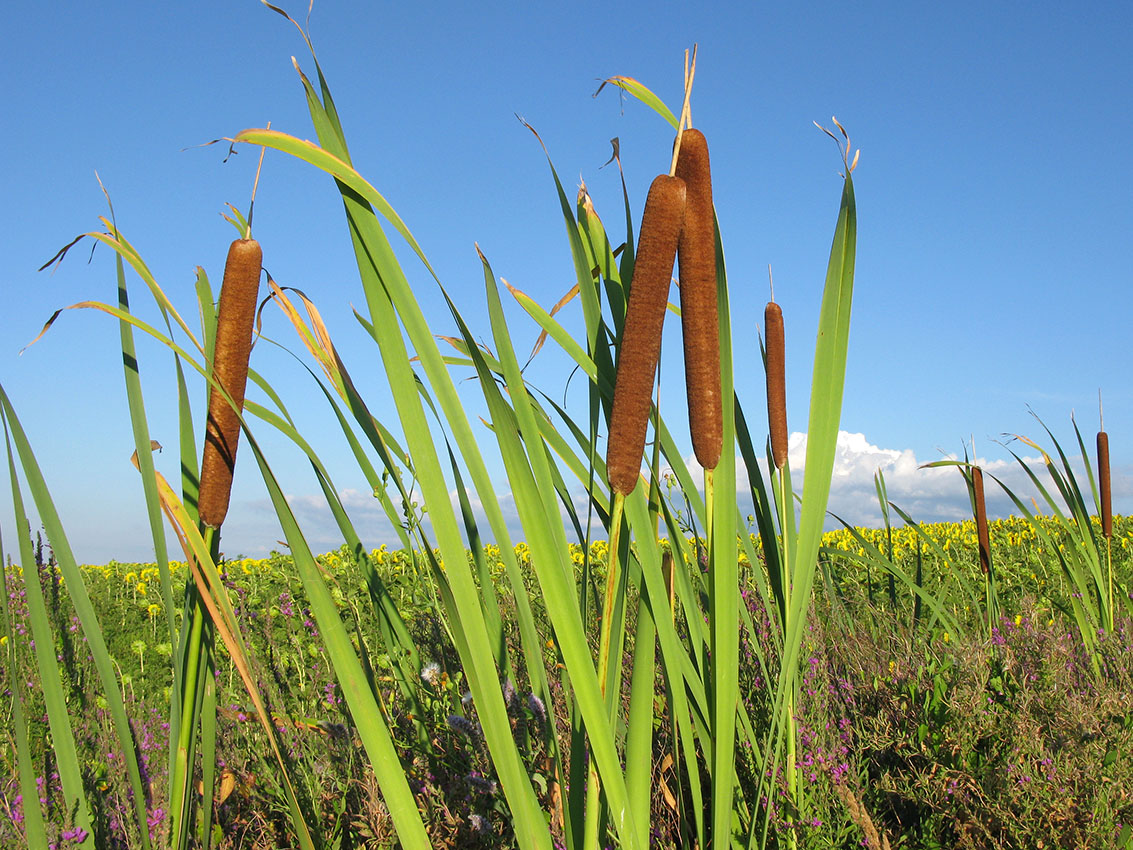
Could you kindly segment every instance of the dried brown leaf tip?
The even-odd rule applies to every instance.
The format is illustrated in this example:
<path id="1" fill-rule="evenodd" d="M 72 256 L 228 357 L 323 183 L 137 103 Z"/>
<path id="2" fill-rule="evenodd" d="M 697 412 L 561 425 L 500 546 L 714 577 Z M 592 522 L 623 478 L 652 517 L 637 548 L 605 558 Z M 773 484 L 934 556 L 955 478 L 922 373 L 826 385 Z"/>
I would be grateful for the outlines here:
<path id="1" fill-rule="evenodd" d="M 626 315 L 618 357 L 607 454 L 607 475 L 611 488 L 617 493 L 628 496 L 639 480 L 649 414 L 653 382 L 659 357 L 664 316 L 682 222 L 686 197 L 685 182 L 678 177 L 659 175 L 651 185 L 643 214 Z"/>
<path id="2" fill-rule="evenodd" d="M 838 146 L 848 174 L 852 173 L 859 163 L 860 149 L 853 150 L 850 138 L 847 132 L 837 118 L 832 115 L 831 119 L 842 138 L 840 138 L 831 131 L 814 121 L 815 126 L 832 138 Z"/>

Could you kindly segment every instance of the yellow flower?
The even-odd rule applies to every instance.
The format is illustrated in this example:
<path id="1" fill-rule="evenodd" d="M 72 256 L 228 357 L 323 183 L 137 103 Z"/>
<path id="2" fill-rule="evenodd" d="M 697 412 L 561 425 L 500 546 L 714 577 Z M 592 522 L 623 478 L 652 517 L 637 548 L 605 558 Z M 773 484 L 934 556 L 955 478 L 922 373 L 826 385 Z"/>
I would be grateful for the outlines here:
<path id="1" fill-rule="evenodd" d="M 138 594 L 145 596 L 147 591 L 147 586 L 145 582 L 139 582 L 136 586 L 136 590 Z"/>
<path id="2" fill-rule="evenodd" d="M 156 603 L 152 603 L 147 606 L 147 613 L 151 618 L 157 615 L 161 612 L 161 606 Z"/>

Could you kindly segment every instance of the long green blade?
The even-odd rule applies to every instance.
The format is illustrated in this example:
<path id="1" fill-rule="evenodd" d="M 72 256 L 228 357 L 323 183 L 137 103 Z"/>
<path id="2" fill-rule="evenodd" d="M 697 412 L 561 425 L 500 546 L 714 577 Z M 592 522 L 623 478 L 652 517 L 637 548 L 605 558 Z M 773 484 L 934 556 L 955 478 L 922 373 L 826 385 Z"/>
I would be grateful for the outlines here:
<path id="1" fill-rule="evenodd" d="M 20 559 L 24 572 L 24 584 L 37 665 L 50 729 L 53 754 L 63 793 L 65 810 L 73 814 L 74 825 L 86 831 L 88 837 L 82 846 L 94 848 L 90 805 L 85 792 L 77 749 L 62 683 L 62 672 L 56 654 L 56 642 L 29 537 L 25 534 L 19 534 Z M 25 508 L 12 449 L 13 440 L 18 451 L 25 448 L 23 434 L 4 390 L 0 386 L 0 415 L 3 419 L 16 528 L 29 530 L 30 526 Z M 20 454 L 25 476 L 34 495 L 42 492 L 42 483 L 35 480 L 37 470 L 28 470 L 24 451 Z M 25 799 L 25 805 L 38 807 L 39 793 Z M 49 530 L 49 538 L 54 546 L 55 540 Z M 114 682 L 114 693 L 121 697 Z"/>

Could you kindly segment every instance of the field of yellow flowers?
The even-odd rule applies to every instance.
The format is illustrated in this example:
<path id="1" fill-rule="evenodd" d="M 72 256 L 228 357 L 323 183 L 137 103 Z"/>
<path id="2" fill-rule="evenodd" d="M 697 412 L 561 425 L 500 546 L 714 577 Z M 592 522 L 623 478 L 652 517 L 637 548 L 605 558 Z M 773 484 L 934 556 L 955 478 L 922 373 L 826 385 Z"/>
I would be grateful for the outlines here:
<path id="1" fill-rule="evenodd" d="M 1045 542 L 1032 522 L 1012 517 L 990 523 L 1001 618 L 985 630 L 975 588 L 981 584 L 974 522 L 830 531 L 823 538 L 824 583 L 815 600 L 799 716 L 802 766 L 808 783 L 837 793 L 807 795 L 813 809 L 796 829 L 816 846 L 833 846 L 864 827 L 847 812 L 901 834 L 903 822 L 915 823 L 924 837 L 949 835 L 961 846 L 1042 846 L 1016 843 L 1024 814 L 1038 819 L 1023 832 L 1040 842 L 1044 831 L 1128 842 L 1133 816 L 1133 701 L 1133 641 L 1127 600 L 1117 628 L 1100 643 L 1107 676 L 1096 680 L 1065 613 L 1072 590 L 1048 545 L 1066 546 L 1053 519 Z M 223 563 L 223 579 L 252 649 L 259 678 L 312 806 L 328 824 L 347 817 L 354 835 L 370 835 L 376 847 L 393 838 L 387 813 L 358 753 L 350 716 L 287 556 L 275 553 L 265 559 L 235 557 Z M 457 845 L 471 843 L 503 803 L 475 725 L 458 708 L 467 695 L 452 639 L 419 554 L 382 547 L 369 553 L 420 650 L 422 694 L 410 704 L 378 668 L 391 726 L 397 731 L 407 772 L 435 833 Z M 112 563 L 82 569 L 110 642 L 151 788 L 161 788 L 166 764 L 171 645 L 159 641 L 165 614 L 153 565 Z M 220 788 L 217 846 L 268 846 L 276 833 L 270 812 L 282 813 L 283 796 L 264 760 L 262 732 L 253 721 L 239 681 L 218 646 Z M 77 714 L 87 766 L 104 807 L 113 847 L 132 847 L 121 777 L 109 743 L 105 701 L 94 689 L 80 629 L 48 551 L 35 573 L 52 604 L 69 688 L 68 699 L 88 708 Z M 354 640 L 363 645 L 379 627 L 344 549 L 317 558 Z M 761 670 L 752 643 L 767 640 L 771 622 L 746 591 L 748 629 L 741 639 L 743 700 L 752 703 L 773 671 Z M 23 816 L 13 754 L 0 756 L 0 842 L 8 847 Z M 510 683 L 516 727 L 539 758 L 537 728 L 554 715 L 519 682 Z M 8 566 L 10 627 L 0 644 L 26 637 L 23 585 L 31 570 Z M 945 602 L 955 627 L 920 610 L 909 583 L 894 582 L 876 552 Z M 1110 546 L 1122 587 L 1128 584 L 1133 522 L 1117 517 Z M 572 547 L 574 566 L 600 580 L 607 543 Z M 48 751 L 42 753 L 42 803 L 50 810 L 58 782 Z M 505 605 L 508 590 L 495 546 L 483 551 Z M 150 809 L 151 830 L 156 840 L 167 813 Z M 660 807 L 655 828 L 662 835 L 672 810 Z M 521 542 L 515 555 L 528 570 L 530 551 Z M 260 836 L 252 845 L 231 842 L 236 833 Z M 6 688 L 12 675 L 32 676 L 31 669 L 3 672 Z M 754 575 L 741 551 L 744 582 Z M 548 669 L 557 667 L 552 645 L 547 647 Z M 535 614 L 545 617 L 532 584 Z"/>

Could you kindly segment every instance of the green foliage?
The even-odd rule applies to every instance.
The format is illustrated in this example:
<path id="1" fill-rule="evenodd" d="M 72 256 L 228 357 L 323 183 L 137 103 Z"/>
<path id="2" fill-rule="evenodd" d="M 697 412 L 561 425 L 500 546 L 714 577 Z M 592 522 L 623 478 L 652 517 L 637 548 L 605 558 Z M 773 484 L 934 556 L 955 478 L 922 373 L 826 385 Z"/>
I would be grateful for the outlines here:
<path id="1" fill-rule="evenodd" d="M 0 390 L 18 527 L 26 527 L 16 457 L 59 563 L 33 564 L 30 535 L 17 541 L 22 565 L 7 572 L 5 685 L 13 700 L 15 756 L 0 756 L 5 778 L 28 792 L 40 779 L 44 806 L 37 817 L 13 802 L 0 843 L 41 836 L 115 847 L 265 844 L 312 847 L 511 846 L 544 850 L 732 845 L 789 847 L 916 846 L 1036 846 L 1032 822 L 1086 844 L 1121 834 L 1133 813 L 1118 788 L 1128 777 L 1130 663 L 1113 590 L 1127 588 L 1129 527 L 1121 522 L 1102 571 L 1096 533 L 1066 456 L 1046 464 L 1072 519 L 1045 493 L 1055 524 L 1030 514 L 996 556 L 996 588 L 975 572 L 970 528 L 922 526 L 893 506 L 907 528 L 893 528 L 883 478 L 876 482 L 887 528 L 824 535 L 848 350 L 857 226 L 850 139 L 835 136 L 845 168 L 818 325 L 802 496 L 793 493 L 789 464 L 764 483 L 753 433 L 733 384 L 731 328 L 722 235 L 716 231 L 725 452 L 699 489 L 666 425 L 667 410 L 654 409 L 646 485 L 612 499 L 602 459 L 635 246 L 628 186 L 624 235 L 610 235 L 585 192 L 572 205 L 552 164 L 550 173 L 576 275 L 573 293 L 550 312 L 513 290 L 516 301 L 587 379 L 585 410 L 565 410 L 529 383 L 515 351 L 495 272 L 481 254 L 491 340 L 469 325 L 403 220 L 356 168 L 319 62 L 314 82 L 299 71 L 317 143 L 274 130 L 244 130 L 234 142 L 275 149 L 327 174 L 342 202 L 366 305 L 357 317 L 395 402 L 382 421 L 359 391 L 312 302 L 269 281 L 272 300 L 313 360 L 300 401 L 325 401 L 399 540 L 397 549 L 367 550 L 319 456 L 268 379 L 249 374 L 262 397 L 244 405 L 244 464 L 255 460 L 291 555 L 221 561 L 219 530 L 198 527 L 197 434 L 186 375 L 200 374 L 209 385 L 216 318 L 209 279 L 200 271 L 195 291 L 202 329 L 196 335 L 112 220 L 90 237 L 116 251 L 118 304 L 83 303 L 119 320 L 127 398 L 157 563 L 78 568 L 27 440 Z M 275 429 L 305 454 L 343 540 L 341 549 L 316 558 L 256 438 L 262 428 Z M 157 339 L 175 358 L 181 479 L 171 484 L 155 472 L 134 333 Z M 508 479 L 524 541 L 515 545 L 487 459 L 488 433 Z M 737 532 L 736 451 L 748 469 L 759 537 Z M 141 277 L 161 314 L 163 332 L 130 312 L 125 267 Z M 386 231 L 390 227 L 428 273 L 427 291 L 411 284 Z M 610 80 L 674 124 L 674 115 L 644 84 L 623 76 Z M 471 367 L 488 419 L 481 428 L 456 390 Z M 439 337 L 421 306 L 438 296 L 449 309 L 456 335 Z M 169 562 L 158 518 L 165 512 L 191 563 Z M 585 332 L 576 341 L 554 315 L 577 295 Z M 1026 785 L 1057 761 L 1065 784 Z M 876 575 L 887 578 L 887 594 L 873 594 Z M 14 641 L 33 634 L 34 654 Z"/>
<path id="2" fill-rule="evenodd" d="M 850 790 L 893 846 L 1023 847 L 1045 836 L 1072 836 L 1084 846 L 1102 846 L 1133 813 L 1119 790 L 1133 780 L 1126 772 L 1133 746 L 1126 700 L 1133 698 L 1128 622 L 1104 646 L 1106 679 L 1095 686 L 1086 654 L 1048 597 L 1035 595 L 1031 569 L 1039 563 L 1024 520 L 991 524 L 999 561 L 1016 567 L 1004 572 L 1004 597 L 1015 600 L 990 641 L 961 641 L 941 627 L 915 629 L 905 610 L 890 611 L 886 594 L 870 605 L 864 571 L 853 553 L 842 554 L 843 531 L 824 537 L 838 581 L 837 595 L 818 590 L 801 652 L 798 763 L 805 807 L 796 818 L 777 808 L 773 827 L 792 830 L 802 847 L 854 847 L 863 835 L 839 794 Z M 222 570 L 285 747 L 300 796 L 323 834 L 340 836 L 355 846 L 383 846 L 392 840 L 392 829 L 302 592 L 295 587 L 292 558 L 277 553 L 265 559 L 235 559 Z M 453 716 L 475 723 L 459 658 L 440 614 L 414 574 L 417 553 L 382 548 L 368 553 L 399 608 L 425 663 L 413 684 L 417 709 L 392 685 L 388 655 L 374 656 L 394 740 L 430 835 L 438 846 L 507 846 L 515 839 L 488 752 Z M 94 607 L 104 622 L 127 622 L 108 644 L 122 675 L 130 717 L 135 717 L 156 814 L 163 790 L 161 707 L 168 700 L 170 648 L 154 639 L 164 618 L 134 598 L 139 580 L 153 576 L 154 564 L 116 564 L 83 568 Z M 274 844 L 290 834 L 284 790 L 234 670 L 222 650 L 218 658 L 218 796 L 232 783 L 214 815 L 220 847 L 253 833 Z M 765 669 L 760 652 L 776 663 L 770 622 L 757 600 L 749 564 L 740 562 L 751 625 L 741 633 L 739 686 L 748 715 L 757 718 L 777 669 Z M 525 680 L 502 684 L 516 745 L 535 787 L 550 800 L 556 786 L 542 719 Z M 353 554 L 346 548 L 318 557 L 352 641 L 370 643 L 378 620 L 364 585 L 352 580 Z M 98 756 L 115 747 L 105 725 L 84 723 L 77 735 L 95 809 L 108 820 L 122 804 L 121 763 Z M 675 798 L 689 791 L 671 766 L 659 772 L 649 799 L 655 845 L 681 846 L 682 827 L 661 786 Z M 100 702 L 88 662 L 76 651 L 64 669 L 70 710 Z M 483 554 L 499 593 L 505 622 L 515 622 L 499 547 L 488 545 Z M 658 681 L 653 761 L 660 765 L 674 742 L 664 718 L 668 697 Z M 14 636 L 27 626 L 19 572 L 7 570 Z M 42 764 L 41 707 L 33 689 L 24 705 L 30 723 L 33 761 Z M 978 560 L 972 555 L 948 565 L 926 557 L 926 577 L 960 569 L 978 581 Z M 965 525 L 933 525 L 940 546 L 965 545 Z M 57 635 L 75 635 L 65 592 L 52 622 Z M 894 552 L 902 562 L 911 557 L 909 531 L 894 528 Z M 1133 541 L 1131 520 L 1116 518 L 1114 539 Z M 759 767 L 740 748 L 739 776 Z M 979 611 L 957 614 L 979 636 Z M 551 650 L 542 655 L 547 674 L 553 678 L 558 656 Z M 525 545 L 516 553 L 525 575 L 533 578 Z M 695 558 L 683 562 L 688 581 L 701 573 Z M 557 689 L 548 717 L 564 709 L 563 692 Z M 13 752 L 1 766 L 4 776 L 16 776 Z M 584 552 L 575 545 L 571 560 L 581 575 Z M 595 543 L 588 555 L 601 564 L 605 545 Z M 538 629 L 546 628 L 546 610 L 534 607 Z M 514 651 L 521 637 L 513 626 L 506 637 Z M 1129 575 L 1128 555 L 1118 561 L 1120 576 Z M 858 528 L 864 539 L 886 533 Z M 120 837 L 131 835 L 120 816 Z"/>

